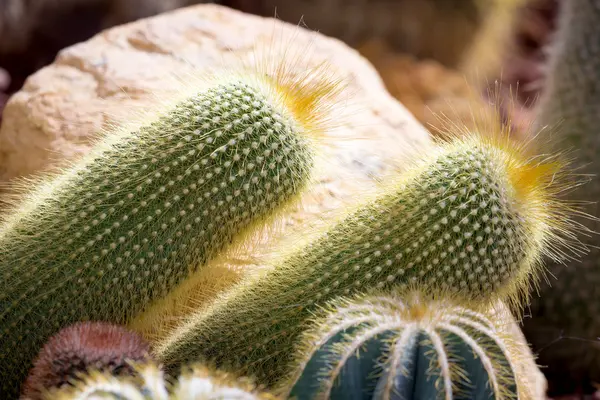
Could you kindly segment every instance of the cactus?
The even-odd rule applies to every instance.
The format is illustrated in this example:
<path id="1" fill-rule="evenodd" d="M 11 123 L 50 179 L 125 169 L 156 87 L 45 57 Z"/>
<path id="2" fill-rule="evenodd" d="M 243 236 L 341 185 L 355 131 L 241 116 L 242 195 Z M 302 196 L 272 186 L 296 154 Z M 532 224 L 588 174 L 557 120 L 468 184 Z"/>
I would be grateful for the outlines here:
<path id="1" fill-rule="evenodd" d="M 573 194 L 592 203 L 585 211 L 593 215 L 597 220 L 580 220 L 591 231 L 600 232 L 600 188 L 599 165 L 600 143 L 599 129 L 600 123 L 600 48 L 595 40 L 600 34 L 600 0 L 570 0 L 560 3 L 558 18 L 558 27 L 553 40 L 544 90 L 535 110 L 536 123 L 541 126 L 548 126 L 560 140 L 561 146 L 574 146 L 581 174 L 590 174 L 592 182 Z M 600 294 L 598 290 L 600 259 L 599 235 L 594 234 L 585 239 L 591 250 L 581 262 L 565 266 L 551 263 L 548 266 L 551 276 L 532 300 L 531 318 L 524 318 L 524 332 L 535 350 L 539 352 L 539 359 L 552 383 L 563 382 L 564 386 L 555 390 L 571 392 L 576 389 L 572 385 L 600 382 L 600 352 L 597 343 L 600 332 Z"/>
<path id="2" fill-rule="evenodd" d="M 241 400 L 276 400 L 275 396 L 263 391 L 246 378 L 236 378 L 224 372 L 211 369 L 201 365 L 190 366 L 186 371 L 179 376 L 175 384 L 171 385 L 165 380 L 163 372 L 153 363 L 134 364 L 137 373 L 134 378 L 117 377 L 112 375 L 95 371 L 84 377 L 72 387 L 56 391 L 50 391 L 46 393 L 48 399 L 63 400 L 79 400 L 96 398 L 121 399 L 158 400 L 186 400 L 190 399 L 201 400 L 218 400 L 222 399 Z"/>
<path id="3" fill-rule="evenodd" d="M 170 291 L 235 240 L 241 241 L 247 232 L 292 203 L 309 182 L 318 152 L 319 134 L 327 128 L 328 108 L 343 85 L 329 74 L 324 79 L 315 74 L 328 72 L 326 62 L 294 76 L 284 61 L 265 66 L 273 69 L 217 72 L 198 84 L 189 84 L 171 101 L 167 101 L 144 121 L 116 129 L 100 138 L 91 152 L 65 169 L 37 180 L 8 213 L 0 227 L 0 385 L 3 396 L 15 395 L 37 351 L 48 337 L 66 325 L 83 320 L 101 320 L 124 324 Z"/>
<path id="4" fill-rule="evenodd" d="M 296 370 L 289 381 L 282 385 L 283 391 L 298 400 L 309 399 L 438 399 L 484 399 L 531 398 L 530 388 L 520 378 L 513 366 L 516 357 L 520 357 L 520 349 L 512 338 L 505 333 L 504 326 L 511 314 L 492 309 L 480 313 L 460 306 L 447 299 L 434 299 L 415 292 L 403 295 L 378 293 L 351 299 L 338 299 L 327 307 L 328 312 L 316 319 L 316 323 L 303 335 L 297 354 Z"/>
<path id="5" fill-rule="evenodd" d="M 75 324 L 65 328 L 49 339 L 40 352 L 36 359 L 23 388 L 23 398 L 30 400 L 42 400 L 44 392 L 52 388 L 59 388 L 77 379 L 79 374 L 92 370 L 102 371 L 117 375 L 130 374 L 134 372 L 129 362 L 149 362 L 149 345 L 136 333 L 117 325 L 98 322 L 85 322 Z"/>
<path id="6" fill-rule="evenodd" d="M 313 238 L 308 244 L 301 244 L 261 273 L 238 285 L 219 298 L 206 310 L 192 316 L 166 340 L 156 345 L 154 351 L 159 360 L 172 369 L 185 362 L 203 358 L 256 377 L 269 386 L 287 372 L 285 367 L 291 348 L 307 319 L 318 306 L 333 298 L 377 288 L 406 288 L 410 284 L 418 285 L 423 291 L 451 291 L 462 301 L 485 304 L 503 298 L 516 303 L 535 276 L 542 254 L 560 255 L 556 247 L 573 241 L 575 248 L 580 247 L 568 236 L 569 220 L 564 204 L 555 197 L 555 191 L 563 188 L 556 170 L 560 164 L 524 158 L 522 150 L 499 138 L 487 138 L 474 134 L 446 143 L 372 200 L 352 211 Z"/>
<path id="7" fill-rule="evenodd" d="M 244 263 L 243 268 L 222 263 L 220 258 L 212 261 L 205 268 L 194 275 L 193 279 L 188 280 L 174 291 L 141 314 L 136 315 L 126 327 L 141 334 L 151 345 L 163 339 L 181 323 L 189 313 L 202 308 L 211 303 L 218 294 L 225 291 L 241 281 L 248 268 Z M 187 288 L 193 295 L 186 296 L 182 294 Z"/>

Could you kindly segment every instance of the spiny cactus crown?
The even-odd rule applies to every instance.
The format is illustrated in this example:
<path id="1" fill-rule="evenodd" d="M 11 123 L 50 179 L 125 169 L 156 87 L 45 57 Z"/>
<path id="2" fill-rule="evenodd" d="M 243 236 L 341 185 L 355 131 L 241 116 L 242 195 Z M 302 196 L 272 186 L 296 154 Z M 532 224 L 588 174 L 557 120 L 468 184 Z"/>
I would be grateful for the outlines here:
<path id="1" fill-rule="evenodd" d="M 273 400 L 277 397 L 260 390 L 246 378 L 233 378 L 228 374 L 221 371 L 212 370 L 204 366 L 196 365 L 186 368 L 185 372 L 181 374 L 173 384 L 168 383 L 159 367 L 151 363 L 135 364 L 136 376 L 127 378 L 115 376 L 95 371 L 84 377 L 72 387 L 47 392 L 48 399 L 63 400 L 81 400 L 98 398 L 138 400 L 219 400 L 223 399 L 240 400 Z"/>
<path id="2" fill-rule="evenodd" d="M 315 308 L 340 295 L 350 295 L 378 288 L 406 288 L 417 284 L 423 291 L 450 292 L 469 304 L 492 303 L 502 297 L 512 299 L 527 290 L 551 231 L 539 229 L 552 209 L 540 209 L 529 190 L 546 184 L 543 167 L 531 168 L 528 182 L 516 181 L 514 169 L 520 166 L 515 160 L 515 155 L 477 135 L 448 144 L 389 188 L 327 228 L 309 243 L 293 249 L 264 273 L 244 282 L 216 301 L 207 311 L 199 312 L 155 349 L 159 359 L 171 367 L 196 359 L 209 359 L 256 376 L 271 384 L 286 374 L 284 361 L 289 357 L 292 344 Z M 525 199 L 534 203 L 522 204 Z"/>
<path id="3" fill-rule="evenodd" d="M 511 362 L 511 346 L 505 342 L 501 325 L 492 313 L 482 313 L 458 306 L 447 300 L 432 300 L 423 295 L 412 293 L 403 296 L 377 293 L 355 299 L 337 299 L 328 309 L 327 314 L 316 319 L 316 324 L 304 334 L 298 353 L 297 369 L 285 391 L 295 399 L 344 399 L 357 397 L 373 399 L 501 399 L 523 397 L 528 387 L 519 388 L 519 383 Z"/>

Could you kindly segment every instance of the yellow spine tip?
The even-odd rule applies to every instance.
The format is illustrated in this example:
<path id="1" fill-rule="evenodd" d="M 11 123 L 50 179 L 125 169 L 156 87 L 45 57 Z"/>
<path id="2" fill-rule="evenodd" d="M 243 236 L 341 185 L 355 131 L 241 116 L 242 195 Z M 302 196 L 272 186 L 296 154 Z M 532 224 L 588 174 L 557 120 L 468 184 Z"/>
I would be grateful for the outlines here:
<path id="1" fill-rule="evenodd" d="M 541 163 L 537 165 L 533 165 L 529 163 L 508 166 L 508 173 L 510 181 L 515 190 L 517 197 L 523 202 L 527 201 L 538 194 L 540 189 L 547 186 L 551 181 L 553 177 L 563 169 L 562 163 L 556 162 Z"/>
<path id="2" fill-rule="evenodd" d="M 297 123 L 310 133 L 318 136 L 329 124 L 330 108 L 335 103 L 335 99 L 341 94 L 345 87 L 344 83 L 339 79 L 327 76 L 329 65 L 321 64 L 314 69 L 297 76 L 285 71 L 281 71 L 272 78 L 268 79 L 281 101 L 290 112 Z"/>

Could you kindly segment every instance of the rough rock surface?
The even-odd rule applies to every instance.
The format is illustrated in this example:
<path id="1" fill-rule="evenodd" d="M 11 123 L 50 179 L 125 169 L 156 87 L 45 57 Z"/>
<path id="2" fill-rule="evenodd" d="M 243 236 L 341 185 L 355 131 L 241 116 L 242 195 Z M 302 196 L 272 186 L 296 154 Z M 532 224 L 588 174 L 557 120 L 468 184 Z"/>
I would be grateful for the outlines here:
<path id="1" fill-rule="evenodd" d="M 200 69 L 226 60 L 250 60 L 257 44 L 268 45 L 273 35 L 293 34 L 293 46 L 299 48 L 310 44 L 314 50 L 310 63 L 327 58 L 336 70 L 346 78 L 354 95 L 352 101 L 357 111 L 347 112 L 339 128 L 328 135 L 330 150 L 326 168 L 322 169 L 313 190 L 305 194 L 301 206 L 289 214 L 280 232 L 286 235 L 331 210 L 373 188 L 379 178 L 396 169 L 402 169 L 405 156 L 415 149 L 426 149 L 430 142 L 428 133 L 405 108 L 389 95 L 375 70 L 364 59 L 337 40 L 299 30 L 294 26 L 212 5 L 202 5 L 179 10 L 105 31 L 88 41 L 62 50 L 54 63 L 32 75 L 7 104 L 0 133 L 0 184 L 44 170 L 62 160 L 71 160 L 89 150 L 94 133 L 119 120 L 131 109 L 151 104 L 153 96 L 167 88 L 171 72 L 184 70 L 189 63 Z M 237 252 L 234 258 L 220 260 L 223 266 L 251 266 L 260 264 L 256 257 L 278 239 L 269 237 L 264 245 L 252 246 L 252 252 Z M 531 357 L 524 357 L 523 370 L 530 374 L 541 399 L 545 384 L 543 377 L 531 362 Z M 185 301 L 194 304 L 193 294 L 199 289 L 192 283 L 174 298 L 185 309 Z M 152 319 L 146 325 L 143 316 L 136 323 L 138 328 L 150 336 L 161 333 L 152 330 L 161 324 Z M 161 310 L 154 310 L 153 315 L 160 315 Z M 341 134 L 346 140 L 335 140 Z"/>

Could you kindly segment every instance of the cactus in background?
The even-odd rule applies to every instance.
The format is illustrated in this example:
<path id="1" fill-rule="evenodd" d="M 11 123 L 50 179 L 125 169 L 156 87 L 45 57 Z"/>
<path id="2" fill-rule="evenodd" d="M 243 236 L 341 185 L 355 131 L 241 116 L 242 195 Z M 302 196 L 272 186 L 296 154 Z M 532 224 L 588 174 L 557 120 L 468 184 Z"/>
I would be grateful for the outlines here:
<path id="1" fill-rule="evenodd" d="M 561 164 L 546 160 L 525 157 L 524 150 L 501 138 L 486 138 L 472 134 L 444 144 L 372 200 L 346 215 L 306 244 L 301 244 L 264 272 L 236 286 L 207 309 L 194 315 L 166 340 L 155 347 L 156 357 L 172 369 L 186 362 L 203 359 L 258 377 L 262 383 L 272 384 L 287 373 L 286 367 L 292 348 L 307 319 L 318 306 L 333 298 L 377 288 L 407 287 L 412 283 L 424 291 L 451 291 L 462 301 L 480 305 L 493 302 L 502 297 L 516 304 L 535 276 L 543 254 L 561 255 L 558 248 L 571 245 L 580 248 L 569 233 L 568 207 L 554 195 L 564 188 L 557 170 Z"/>
<path id="2" fill-rule="evenodd" d="M 174 99 L 139 123 L 114 130 L 100 139 L 90 153 L 69 167 L 36 182 L 7 214 L 0 228 L 0 386 L 3 397 L 15 396 L 40 346 L 63 326 L 82 320 L 101 320 L 123 324 L 165 295 L 234 240 L 242 241 L 250 227 L 263 222 L 294 200 L 309 182 L 318 149 L 318 137 L 327 126 L 328 110 L 342 85 L 338 80 L 318 77 L 327 64 L 309 68 L 302 74 L 291 75 L 284 64 L 276 64 L 274 70 L 218 73 L 197 85 L 188 83 Z"/>
<path id="3" fill-rule="evenodd" d="M 596 218 L 600 217 L 600 176 L 600 165 L 598 158 L 600 150 L 600 47 L 597 40 L 600 35 L 600 0 L 568 0 L 560 3 L 558 25 L 553 41 L 544 90 L 536 109 L 536 122 L 541 126 L 548 125 L 561 139 L 561 146 L 574 146 L 581 173 L 590 174 L 592 182 L 575 193 L 579 198 L 594 203 L 584 210 Z M 591 251 L 581 262 L 566 266 L 553 264 L 548 265 L 550 273 L 549 284 L 544 283 L 533 299 L 531 309 L 531 318 L 524 318 L 524 332 L 535 350 L 539 352 L 539 360 L 551 383 L 562 383 L 555 390 L 572 393 L 576 384 L 589 384 L 600 381 L 600 348 L 597 341 L 600 336 L 600 272 L 600 242 L 597 235 L 591 235 L 586 241 Z M 600 232 L 600 224 L 598 219 L 581 222 L 594 232 Z"/>
<path id="4" fill-rule="evenodd" d="M 481 313 L 457 305 L 449 300 L 434 300 L 414 292 L 407 295 L 376 293 L 356 299 L 339 299 L 332 303 L 327 314 L 316 319 L 315 325 L 304 334 L 297 353 L 297 369 L 290 380 L 283 385 L 283 391 L 298 400 L 313 399 L 443 399 L 450 400 L 465 399 L 474 400 L 483 399 L 532 398 L 528 384 L 522 381 L 513 366 L 516 358 L 524 356 L 515 342 L 504 331 L 504 326 L 508 321 L 509 314 L 491 310 Z"/>
<path id="5" fill-rule="evenodd" d="M 65 400 L 106 398 L 110 399 L 169 400 L 224 400 L 276 400 L 275 396 L 262 391 L 246 378 L 236 378 L 224 372 L 212 370 L 203 366 L 195 365 L 188 368 L 185 372 L 181 374 L 173 385 L 168 384 L 164 378 L 162 371 L 154 364 L 147 363 L 134 365 L 137 372 L 135 377 L 124 378 L 100 373 L 95 371 L 86 376 L 73 387 L 46 393 L 48 399 Z"/>
<path id="6" fill-rule="evenodd" d="M 130 331 L 121 326 L 99 322 L 82 322 L 65 328 L 51 338 L 44 346 L 36 359 L 23 388 L 23 398 L 30 400 L 42 400 L 45 392 L 52 388 L 58 388 L 71 383 L 78 378 L 78 374 L 84 373 L 90 370 L 99 370 L 117 375 L 133 374 L 130 362 L 149 362 L 149 345 L 136 333 Z"/>

